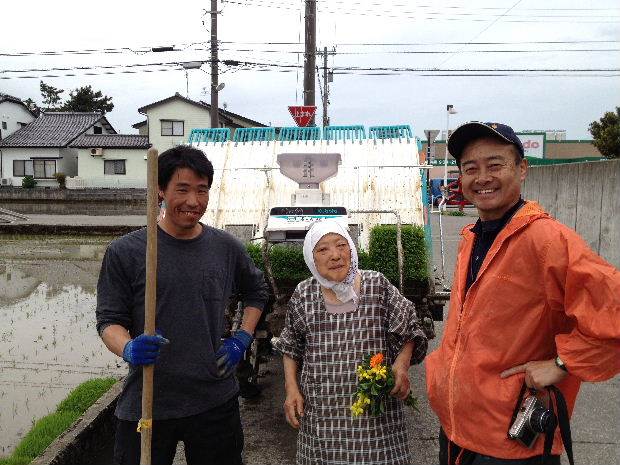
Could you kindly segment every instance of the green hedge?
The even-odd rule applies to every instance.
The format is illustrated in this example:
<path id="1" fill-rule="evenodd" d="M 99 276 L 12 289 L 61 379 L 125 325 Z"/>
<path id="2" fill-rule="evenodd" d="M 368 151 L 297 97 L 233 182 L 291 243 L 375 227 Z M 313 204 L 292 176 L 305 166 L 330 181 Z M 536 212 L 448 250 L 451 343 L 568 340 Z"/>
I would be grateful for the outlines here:
<path id="1" fill-rule="evenodd" d="M 397 231 L 395 225 L 377 225 L 370 231 L 369 250 L 369 262 L 373 270 L 380 271 L 393 283 L 398 283 L 398 258 L 396 244 Z M 403 225 L 401 231 L 404 256 L 404 281 L 420 281 L 428 278 L 427 256 L 424 230 L 422 226 Z"/>
<path id="2" fill-rule="evenodd" d="M 358 250 L 359 268 L 363 269 L 381 271 L 393 284 L 398 284 L 398 267 L 396 247 L 396 225 L 377 225 L 371 229 L 370 237 L 369 250 Z M 402 239 L 405 258 L 404 263 L 404 281 L 417 281 L 425 279 L 428 275 L 424 229 L 418 226 L 404 225 L 402 229 Z M 289 245 L 274 245 L 270 250 L 270 255 L 273 275 L 276 281 L 299 282 L 311 276 L 305 263 L 301 246 Z M 260 245 L 253 243 L 247 246 L 248 253 L 258 268 L 265 271 Z"/>
<path id="3" fill-rule="evenodd" d="M 55 412 L 40 419 L 20 442 L 11 456 L 0 460 L 0 465 L 23 465 L 28 464 L 39 455 L 62 433 L 111 387 L 117 380 L 113 378 L 88 380 L 77 387 L 59 404 Z"/>
<path id="4" fill-rule="evenodd" d="M 289 281 L 300 282 L 311 276 L 311 275 L 305 263 L 301 246 L 295 245 L 273 245 L 270 250 L 270 257 L 273 275 L 277 281 Z M 249 244 L 247 248 L 250 255 L 257 267 L 265 272 L 261 246 L 257 244 Z"/>

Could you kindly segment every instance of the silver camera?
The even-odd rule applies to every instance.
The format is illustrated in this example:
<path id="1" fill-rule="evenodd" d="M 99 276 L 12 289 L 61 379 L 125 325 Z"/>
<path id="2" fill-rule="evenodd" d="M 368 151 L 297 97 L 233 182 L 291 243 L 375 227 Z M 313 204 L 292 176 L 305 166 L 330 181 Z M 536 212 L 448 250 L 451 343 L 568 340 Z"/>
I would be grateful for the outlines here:
<path id="1" fill-rule="evenodd" d="M 534 444 L 539 434 L 547 431 L 549 426 L 553 424 L 554 414 L 534 395 L 526 398 L 519 409 L 514 422 L 511 426 L 508 433 L 509 438 L 517 440 L 530 449 Z"/>

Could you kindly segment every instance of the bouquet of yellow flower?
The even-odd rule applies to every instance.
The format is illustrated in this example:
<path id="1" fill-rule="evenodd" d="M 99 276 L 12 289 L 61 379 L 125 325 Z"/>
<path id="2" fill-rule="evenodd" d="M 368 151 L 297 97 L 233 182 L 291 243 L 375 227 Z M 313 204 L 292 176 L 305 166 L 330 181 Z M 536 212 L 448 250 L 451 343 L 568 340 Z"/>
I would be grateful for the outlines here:
<path id="1" fill-rule="evenodd" d="M 357 367 L 358 385 L 357 390 L 355 394 L 356 400 L 351 407 L 353 416 L 358 417 L 369 411 L 372 416 L 377 416 L 385 412 L 387 397 L 395 384 L 394 376 L 391 367 L 384 363 L 384 357 L 382 353 L 378 353 L 373 356 L 367 354 L 362 361 L 362 364 Z M 417 400 L 410 391 L 404 403 L 417 411 Z"/>

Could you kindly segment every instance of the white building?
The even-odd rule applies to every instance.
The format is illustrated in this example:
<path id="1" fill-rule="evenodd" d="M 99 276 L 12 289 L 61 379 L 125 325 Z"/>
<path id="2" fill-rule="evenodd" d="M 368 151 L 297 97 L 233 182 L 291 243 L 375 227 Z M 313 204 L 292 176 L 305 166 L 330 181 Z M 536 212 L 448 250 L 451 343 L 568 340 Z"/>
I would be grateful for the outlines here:
<path id="1" fill-rule="evenodd" d="M 39 187 L 57 187 L 56 173 L 63 173 L 67 176 L 78 176 L 78 150 L 69 146 L 78 138 L 85 134 L 117 134 L 114 129 L 102 113 L 92 112 L 51 112 L 41 114 L 41 116 L 15 132 L 6 138 L 0 141 L 0 176 L 3 186 L 21 186 L 23 178 L 28 175 L 34 176 Z"/>
<path id="2" fill-rule="evenodd" d="M 147 175 L 145 153 L 150 146 L 147 136 L 114 134 L 84 134 L 70 144 L 70 148 L 77 150 L 78 176 L 67 179 L 67 188 L 147 188 Z"/>
<path id="3" fill-rule="evenodd" d="M 6 94 L 0 93 L 0 140 L 4 139 L 23 127 L 30 123 L 35 119 L 35 115 L 31 112 L 23 101 L 18 98 Z"/>
<path id="4" fill-rule="evenodd" d="M 140 135 L 148 135 L 148 140 L 160 153 L 172 147 L 182 144 L 186 144 L 192 129 L 202 129 L 211 128 L 210 105 L 204 102 L 195 101 L 184 97 L 177 93 L 175 95 L 139 108 L 138 111 L 146 116 L 147 120 L 134 124 L 133 128 L 138 129 Z M 236 128 L 259 127 L 266 127 L 264 124 L 226 110 L 219 109 L 219 116 L 220 126 L 230 128 L 232 134 Z"/>

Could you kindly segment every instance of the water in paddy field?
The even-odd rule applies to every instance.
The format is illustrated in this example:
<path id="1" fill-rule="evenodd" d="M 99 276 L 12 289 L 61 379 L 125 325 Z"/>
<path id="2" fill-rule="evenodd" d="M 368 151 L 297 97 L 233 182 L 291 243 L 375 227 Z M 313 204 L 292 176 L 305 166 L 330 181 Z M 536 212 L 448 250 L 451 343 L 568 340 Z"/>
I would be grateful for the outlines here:
<path id="1" fill-rule="evenodd" d="M 110 238 L 90 237 L 37 236 L 23 237 L 0 236 L 0 457 L 9 455 L 22 437 L 29 431 L 35 421 L 53 411 L 72 389 L 88 379 L 100 377 L 119 377 L 126 373 L 125 363 L 107 350 L 98 336 L 95 327 L 96 285 L 102 258 Z"/>

